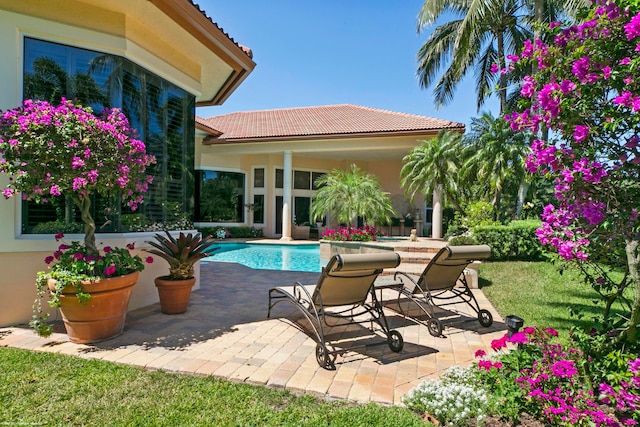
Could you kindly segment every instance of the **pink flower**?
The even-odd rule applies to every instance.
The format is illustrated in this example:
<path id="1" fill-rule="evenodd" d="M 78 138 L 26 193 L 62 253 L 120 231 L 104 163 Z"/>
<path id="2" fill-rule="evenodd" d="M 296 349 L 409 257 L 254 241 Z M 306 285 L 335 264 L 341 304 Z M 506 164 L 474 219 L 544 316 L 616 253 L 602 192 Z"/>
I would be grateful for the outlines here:
<path id="1" fill-rule="evenodd" d="M 52 185 L 49 191 L 51 195 L 56 197 L 61 196 L 62 193 L 61 193 L 59 185 Z"/>
<path id="2" fill-rule="evenodd" d="M 631 40 L 636 37 L 640 36 L 640 13 L 631 18 L 630 22 L 625 25 L 624 27 L 628 40 Z"/>
<path id="3" fill-rule="evenodd" d="M 136 249 L 135 248 L 135 243 L 129 243 L 125 246 L 130 250 Z"/>
<path id="4" fill-rule="evenodd" d="M 552 328 L 548 328 L 544 331 L 549 335 L 555 337 L 559 336 L 558 335 L 558 332 L 554 329 Z"/>
<path id="5" fill-rule="evenodd" d="M 47 264 L 51 264 L 54 260 L 54 256 L 47 256 L 44 261 Z"/>
<path id="6" fill-rule="evenodd" d="M 508 337 L 508 342 L 516 344 L 524 344 L 528 342 L 528 338 L 525 333 L 521 332 L 518 332 L 513 334 L 509 339 Z"/>
<path id="7" fill-rule="evenodd" d="M 154 262 L 154 258 L 150 256 L 149 256 L 145 259 L 146 263 L 151 264 Z"/>
<path id="8" fill-rule="evenodd" d="M 574 138 L 576 142 L 581 142 L 585 140 L 588 137 L 589 133 L 589 128 L 588 126 L 580 125 L 576 125 L 574 129 Z"/>
<path id="9" fill-rule="evenodd" d="M 57 241 L 61 240 L 64 236 L 64 233 L 58 233 L 54 236 L 56 241 Z"/>
<path id="10" fill-rule="evenodd" d="M 103 249 L 103 251 L 107 254 L 111 252 L 112 250 L 113 249 L 109 246 L 105 246 Z"/>
<path id="11" fill-rule="evenodd" d="M 491 344 L 491 348 L 495 351 L 497 351 L 501 349 L 506 347 L 507 341 L 507 335 L 505 334 L 501 339 L 497 339 L 492 341 Z"/>
<path id="12" fill-rule="evenodd" d="M 72 162 L 72 167 L 73 169 L 77 169 L 81 168 L 85 165 L 85 161 L 82 159 L 78 157 L 73 157 Z"/>
<path id="13" fill-rule="evenodd" d="M 484 357 L 486 354 L 486 352 L 482 349 L 478 349 L 477 351 L 476 349 L 475 356 L 477 358 Z"/>
<path id="14" fill-rule="evenodd" d="M 76 253 L 73 255 L 73 259 L 78 260 L 82 260 L 84 259 L 84 255 L 81 253 Z"/>
<path id="15" fill-rule="evenodd" d="M 116 272 L 116 268 L 114 264 L 112 264 L 107 267 L 106 267 L 105 271 L 105 275 L 107 276 L 111 276 Z"/>

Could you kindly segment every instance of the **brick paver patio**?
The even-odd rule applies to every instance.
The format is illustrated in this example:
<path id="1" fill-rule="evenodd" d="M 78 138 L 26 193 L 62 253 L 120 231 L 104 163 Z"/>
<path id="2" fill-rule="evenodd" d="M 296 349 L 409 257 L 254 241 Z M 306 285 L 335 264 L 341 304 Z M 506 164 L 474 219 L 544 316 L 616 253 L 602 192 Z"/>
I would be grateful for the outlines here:
<path id="1" fill-rule="evenodd" d="M 489 350 L 491 341 L 502 336 L 506 328 L 500 317 L 479 290 L 473 290 L 481 306 L 490 310 L 495 318 L 491 328 L 482 328 L 476 319 L 470 319 L 445 328 L 443 337 L 431 337 L 426 327 L 415 324 L 394 311 L 386 310 L 391 326 L 402 334 L 405 342 L 404 349 L 399 353 L 392 352 L 380 336 L 375 336 L 363 326 L 330 330 L 332 334 L 343 334 L 351 338 L 334 344 L 342 351 L 335 360 L 336 370 L 319 368 L 315 358 L 315 341 L 301 329 L 305 326 L 291 304 L 280 304 L 274 309 L 271 320 L 266 318 L 269 288 L 296 282 L 315 283 L 319 273 L 254 270 L 237 264 L 206 262 L 201 265 L 201 288 L 193 292 L 188 312 L 181 315 L 163 315 L 158 304 L 129 312 L 124 333 L 113 339 L 91 345 L 71 344 L 60 324 L 52 336 L 46 339 L 38 337 L 27 327 L 0 328 L 0 345 L 93 358 L 154 369 L 212 376 L 312 394 L 332 399 L 346 399 L 362 402 L 372 401 L 384 404 L 400 404 L 402 395 L 422 381 L 435 378 L 445 369 L 454 365 L 466 365 L 473 361 L 476 349 Z M 392 291 L 382 296 L 391 307 Z M 455 308 L 469 314 L 469 308 L 463 303 Z"/>

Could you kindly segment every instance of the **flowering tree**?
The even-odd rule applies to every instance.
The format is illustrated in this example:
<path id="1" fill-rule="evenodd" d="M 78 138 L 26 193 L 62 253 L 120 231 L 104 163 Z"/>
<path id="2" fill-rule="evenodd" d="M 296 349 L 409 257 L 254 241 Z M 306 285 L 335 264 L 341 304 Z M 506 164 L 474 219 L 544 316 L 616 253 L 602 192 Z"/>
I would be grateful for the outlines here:
<path id="1" fill-rule="evenodd" d="M 638 70 L 640 66 L 640 3 L 636 0 L 599 0 L 593 4 L 582 24 L 564 27 L 559 23 L 552 23 L 547 31 L 553 36 L 553 44 L 546 44 L 540 40 L 526 43 L 522 53 L 509 68 L 533 65 L 533 72 L 523 79 L 521 94 L 525 99 L 525 109 L 507 116 L 513 129 L 539 132 L 542 126 L 546 126 L 557 141 L 537 139 L 532 144 L 532 153 L 525 164 L 528 171 L 545 175 L 555 179 L 556 204 L 546 206 L 542 215 L 543 225 L 537 232 L 540 240 L 556 249 L 561 257 L 577 264 L 588 281 L 601 296 L 605 304 L 603 324 L 609 334 L 615 330 L 616 342 L 637 343 L 640 318 L 640 277 L 639 272 L 640 210 L 640 81 Z M 622 275 L 611 274 L 611 267 L 616 265 L 625 271 Z M 623 309 L 622 315 L 616 316 L 613 309 L 615 303 Z"/>
<path id="2" fill-rule="evenodd" d="M 22 199 L 45 203 L 52 197 L 69 196 L 79 209 L 85 228 L 85 244 L 88 254 L 98 256 L 95 240 L 96 225 L 90 213 L 91 201 L 90 196 L 96 194 L 104 196 L 119 195 L 133 211 L 141 203 L 152 177 L 145 174 L 145 168 L 154 162 L 155 158 L 147 153 L 143 142 L 130 137 L 131 130 L 127 118 L 117 109 L 105 111 L 101 119 L 93 115 L 90 108 L 82 108 L 63 98 L 58 107 L 43 101 L 25 100 L 20 107 L 5 111 L 0 117 L 0 172 L 6 172 L 10 177 L 9 185 L 2 192 L 6 199 L 22 192 Z"/>

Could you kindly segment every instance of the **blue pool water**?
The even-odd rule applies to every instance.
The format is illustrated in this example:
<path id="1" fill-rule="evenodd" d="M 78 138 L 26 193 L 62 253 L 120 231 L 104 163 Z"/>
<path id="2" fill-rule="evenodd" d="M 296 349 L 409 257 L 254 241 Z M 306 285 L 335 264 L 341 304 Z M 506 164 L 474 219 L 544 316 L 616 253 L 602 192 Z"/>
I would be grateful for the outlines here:
<path id="1" fill-rule="evenodd" d="M 203 261 L 224 262 L 232 262 L 241 264 L 254 269 L 298 271 L 307 272 L 320 272 L 326 261 L 321 262 L 319 245 L 291 245 L 269 244 L 231 243 L 224 242 L 214 245 L 215 250 L 211 256 L 203 259 Z"/>

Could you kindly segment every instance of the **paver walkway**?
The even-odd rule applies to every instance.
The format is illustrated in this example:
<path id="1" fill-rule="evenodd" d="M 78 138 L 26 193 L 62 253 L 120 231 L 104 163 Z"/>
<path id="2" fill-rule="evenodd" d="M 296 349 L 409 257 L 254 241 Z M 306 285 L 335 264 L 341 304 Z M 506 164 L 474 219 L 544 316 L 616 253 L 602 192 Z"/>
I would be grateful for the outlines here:
<path id="1" fill-rule="evenodd" d="M 404 349 L 399 353 L 392 352 L 379 336 L 374 336 L 362 326 L 346 332 L 358 344 L 356 348 L 352 339 L 336 344 L 345 351 L 337 356 L 335 370 L 329 371 L 319 367 L 315 358 L 315 341 L 302 331 L 303 325 L 292 305 L 280 304 L 273 310 L 272 319 L 266 319 L 269 288 L 296 282 L 315 283 L 319 273 L 254 270 L 237 264 L 205 262 L 201 266 L 201 289 L 193 292 L 188 312 L 181 315 L 163 315 L 158 304 L 129 312 L 124 333 L 113 339 L 91 345 L 71 344 L 60 324 L 52 336 L 46 339 L 38 337 L 27 327 L 0 328 L 0 345 L 99 359 L 154 369 L 206 375 L 313 394 L 332 399 L 348 399 L 360 402 L 372 401 L 384 404 L 400 404 L 402 395 L 422 381 L 435 378 L 444 370 L 453 365 L 466 365 L 473 361 L 476 349 L 489 350 L 491 341 L 502 336 L 507 328 L 481 291 L 473 290 L 482 308 L 490 309 L 494 317 L 494 325 L 485 329 L 474 319 L 445 328 L 443 337 L 431 337 L 426 327 L 418 325 L 387 309 L 390 325 L 402 334 L 405 342 Z M 468 313 L 470 308 L 462 304 L 455 308 Z"/>

